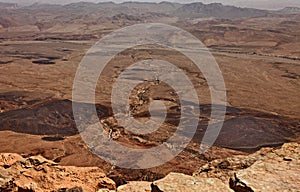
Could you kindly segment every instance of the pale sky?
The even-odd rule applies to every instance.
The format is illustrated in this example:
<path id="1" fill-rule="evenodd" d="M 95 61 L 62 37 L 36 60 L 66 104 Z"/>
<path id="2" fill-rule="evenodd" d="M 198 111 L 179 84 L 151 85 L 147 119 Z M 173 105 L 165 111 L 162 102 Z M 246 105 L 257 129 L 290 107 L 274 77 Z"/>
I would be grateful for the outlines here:
<path id="1" fill-rule="evenodd" d="M 289 6 L 300 7 L 300 0 L 136 0 L 135 1 L 144 2 L 157 2 L 166 1 L 183 3 L 198 2 L 209 3 L 218 2 L 222 3 L 226 5 L 233 5 L 243 7 L 259 8 L 264 9 L 278 9 L 283 8 Z M 0 0 L 0 2 L 12 2 L 22 4 L 31 4 L 35 2 L 47 3 L 64 4 L 65 4 L 82 1 L 97 2 L 112 1 L 118 3 L 126 1 L 134 1 L 134 0 Z"/>

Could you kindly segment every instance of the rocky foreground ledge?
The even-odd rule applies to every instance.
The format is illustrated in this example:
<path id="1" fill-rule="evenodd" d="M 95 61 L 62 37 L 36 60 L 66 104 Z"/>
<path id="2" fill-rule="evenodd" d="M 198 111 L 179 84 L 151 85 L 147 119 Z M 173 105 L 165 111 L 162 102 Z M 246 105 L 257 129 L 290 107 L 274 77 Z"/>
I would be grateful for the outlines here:
<path id="1" fill-rule="evenodd" d="M 300 191 L 300 182 L 299 178 L 300 168 L 300 145 L 296 143 L 288 143 L 278 149 L 264 148 L 253 154 L 246 156 L 239 156 L 223 159 L 215 160 L 203 166 L 191 176 L 178 173 L 171 173 L 164 178 L 160 180 L 152 182 L 138 181 L 133 181 L 121 186 L 117 187 L 113 180 L 107 177 L 100 168 L 92 167 L 73 167 L 61 166 L 40 156 L 29 157 L 25 158 L 17 154 L 0 154 L 0 192 L 13 191 L 38 192 L 46 191 L 57 192 L 70 192 L 93 191 L 103 192 L 107 191 L 128 192 L 180 192 L 219 191 L 254 192 L 265 191 L 272 192 L 289 191 L 293 192 Z"/>

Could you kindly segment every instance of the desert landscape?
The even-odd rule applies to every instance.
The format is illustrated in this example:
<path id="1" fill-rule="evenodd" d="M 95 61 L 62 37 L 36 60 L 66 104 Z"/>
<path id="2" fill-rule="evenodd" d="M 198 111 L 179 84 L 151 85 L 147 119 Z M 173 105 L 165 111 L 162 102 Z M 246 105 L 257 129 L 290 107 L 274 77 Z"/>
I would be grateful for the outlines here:
<path id="1" fill-rule="evenodd" d="M 118 4 L 111 2 L 95 3 L 80 2 L 63 5 L 37 3 L 25 6 L 12 3 L 0 3 L 0 191 L 60 191 L 116 191 L 120 192 L 223 191 L 247 192 L 258 191 L 300 191 L 300 183 L 298 176 L 300 165 L 300 104 L 299 100 L 300 84 L 300 8 L 288 7 L 278 10 L 267 10 L 229 6 L 218 3 L 207 4 L 199 3 L 184 4 L 167 2 L 156 3 L 126 2 Z M 137 62 L 148 59 L 164 59 L 182 69 L 190 78 L 199 97 L 200 111 L 197 130 L 191 142 L 178 156 L 162 165 L 147 169 L 128 169 L 116 166 L 98 157 L 82 139 L 74 119 L 72 104 L 73 83 L 77 69 L 86 52 L 100 39 L 118 29 L 140 23 L 162 23 L 178 27 L 189 32 L 202 41 L 212 54 L 219 66 L 225 82 L 227 98 L 225 119 L 220 133 L 214 145 L 205 153 L 199 154 L 200 144 L 209 123 L 212 109 L 222 107 L 212 105 L 209 87 L 203 74 L 193 67 L 193 63 L 183 55 L 169 48 L 144 45 L 125 50 L 117 55 L 109 62 L 97 84 L 95 102 L 98 119 L 107 134 L 107 138 L 132 148 L 145 149 L 158 146 L 171 137 L 176 129 L 180 115 L 180 101 L 170 86 L 156 80 L 142 83 L 133 90 L 130 99 L 130 113 L 136 120 L 143 121 L 149 118 L 149 104 L 157 99 L 164 102 L 168 113 L 165 121 L 156 132 L 144 135 L 133 133 L 118 125 L 113 113 L 110 98 L 113 83 L 125 68 Z M 119 150 L 118 155 L 130 163 L 136 158 Z M 94 103 L 77 103 L 84 109 Z"/>

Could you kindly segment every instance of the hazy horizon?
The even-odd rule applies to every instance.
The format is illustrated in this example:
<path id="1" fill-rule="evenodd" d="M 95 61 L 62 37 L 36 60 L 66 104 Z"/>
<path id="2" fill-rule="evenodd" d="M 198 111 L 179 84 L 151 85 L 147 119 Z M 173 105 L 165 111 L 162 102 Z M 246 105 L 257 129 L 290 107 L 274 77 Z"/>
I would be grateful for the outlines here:
<path id="1" fill-rule="evenodd" d="M 200 0 L 202 1 L 196 0 L 137 0 L 132 2 L 156 2 L 156 3 L 164 1 L 182 3 L 189 3 L 196 2 L 211 3 L 216 2 L 221 3 L 225 5 L 232 5 L 241 7 L 245 7 L 263 9 L 280 9 L 286 7 L 300 7 L 300 1 L 298 0 L 288 0 L 284 1 L 270 0 L 220 0 Z M 131 0 L 63 0 L 65 1 L 57 0 L 50 0 L 52 1 L 44 0 L 0 0 L 0 2 L 13 3 L 17 3 L 21 5 L 27 5 L 35 3 L 42 3 L 61 4 L 65 4 L 83 1 L 86 2 L 113 2 L 118 3 L 127 2 Z"/>

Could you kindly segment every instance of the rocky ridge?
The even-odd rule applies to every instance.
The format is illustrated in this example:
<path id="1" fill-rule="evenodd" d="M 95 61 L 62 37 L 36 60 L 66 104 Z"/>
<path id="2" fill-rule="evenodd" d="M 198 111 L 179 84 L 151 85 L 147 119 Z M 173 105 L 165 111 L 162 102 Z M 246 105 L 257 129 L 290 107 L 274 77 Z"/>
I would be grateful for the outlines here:
<path id="1" fill-rule="evenodd" d="M 85 167 L 87 168 L 61 166 L 40 156 L 29 157 L 25 158 L 16 154 L 0 154 L 0 191 L 101 191 L 136 192 L 152 192 L 201 191 L 233 191 L 237 192 L 268 191 L 299 191 L 300 187 L 300 182 L 297 175 L 300 171 L 300 145 L 296 143 L 288 143 L 279 148 L 264 148 L 257 152 L 248 156 L 243 155 L 222 159 L 215 160 L 203 166 L 191 176 L 178 173 L 170 173 L 164 178 L 153 182 L 139 181 L 132 181 L 124 185 L 119 186 L 116 190 L 116 184 L 104 174 L 100 168 Z"/>
<path id="2" fill-rule="evenodd" d="M 223 159 L 215 160 L 203 166 L 191 176 L 178 173 L 171 173 L 162 179 L 151 183 L 131 183 L 119 187 L 120 191 L 124 192 L 135 191 L 147 191 L 158 192 L 165 191 L 169 192 L 176 191 L 203 191 L 207 192 L 214 191 L 224 191 L 247 192 L 268 191 L 273 192 L 288 191 L 292 192 L 300 190 L 300 182 L 297 176 L 300 170 L 300 145 L 295 143 L 286 143 L 280 149 L 268 148 L 264 148 L 257 152 L 248 156 L 239 156 Z M 134 186 L 138 187 L 139 189 L 134 188 Z"/>

